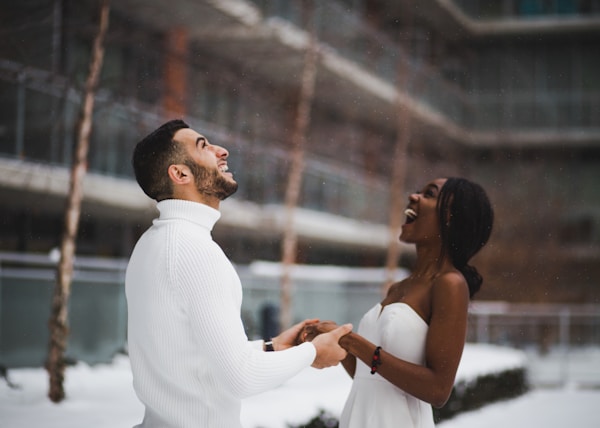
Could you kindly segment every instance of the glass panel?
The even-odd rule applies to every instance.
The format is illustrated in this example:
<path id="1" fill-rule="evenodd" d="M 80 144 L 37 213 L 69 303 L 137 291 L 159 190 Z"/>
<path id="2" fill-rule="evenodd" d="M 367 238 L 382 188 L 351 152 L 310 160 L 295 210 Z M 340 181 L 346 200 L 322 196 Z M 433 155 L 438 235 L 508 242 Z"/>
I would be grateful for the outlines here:
<path id="1" fill-rule="evenodd" d="M 48 162 L 52 159 L 51 152 L 51 146 L 48 138 L 52 131 L 53 127 L 53 113 L 58 107 L 56 98 L 39 92 L 34 90 L 26 90 L 25 115 L 25 136 L 23 157 L 30 159 L 35 159 Z"/>
<path id="2" fill-rule="evenodd" d="M 17 155 L 16 150 L 16 136 L 17 114 L 17 88 L 16 84 L 3 81 L 0 80 L 0 153 L 6 154 L 12 156 Z"/>
<path id="3" fill-rule="evenodd" d="M 22 0 L 13 2 L 7 1 L 3 2 L 0 17 L 0 29 L 2 29 L 2 37 L 0 37 L 0 50 L 3 58 L 23 63 L 32 66 L 47 69 L 52 69 L 53 54 L 48 54 L 53 52 L 53 39 L 54 0 Z"/>

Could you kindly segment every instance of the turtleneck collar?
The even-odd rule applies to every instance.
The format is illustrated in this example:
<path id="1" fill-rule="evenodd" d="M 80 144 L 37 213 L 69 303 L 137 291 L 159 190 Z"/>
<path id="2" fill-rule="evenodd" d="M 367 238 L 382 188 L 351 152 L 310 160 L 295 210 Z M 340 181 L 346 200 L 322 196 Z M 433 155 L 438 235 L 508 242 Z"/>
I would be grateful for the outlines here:
<path id="1" fill-rule="evenodd" d="M 215 224 L 219 219 L 221 215 L 220 211 L 201 203 L 178 199 L 167 199 L 157 203 L 157 208 L 160 214 L 158 220 L 183 219 L 204 227 L 211 231 Z"/>

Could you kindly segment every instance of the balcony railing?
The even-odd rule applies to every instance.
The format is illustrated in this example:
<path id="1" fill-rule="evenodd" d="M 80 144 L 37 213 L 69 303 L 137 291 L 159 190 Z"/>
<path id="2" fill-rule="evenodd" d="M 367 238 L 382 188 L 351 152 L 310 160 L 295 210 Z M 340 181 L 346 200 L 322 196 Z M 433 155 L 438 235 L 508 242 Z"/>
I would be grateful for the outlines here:
<path id="1" fill-rule="evenodd" d="M 577 16 L 586 16 L 593 15 L 600 16 L 600 3 L 594 1 L 584 0 L 498 0 L 494 1 L 484 0 L 453 0 L 456 5 L 473 19 L 506 19 L 510 18 L 515 19 L 566 18 Z"/>
<path id="2" fill-rule="evenodd" d="M 473 109 L 469 98 L 459 86 L 446 79 L 437 71 L 418 58 L 413 58 L 396 43 L 384 34 L 365 24 L 363 19 L 335 0 L 325 2 L 315 2 L 316 33 L 320 44 L 356 64 L 365 70 L 393 85 L 398 85 L 401 69 L 403 74 L 401 91 L 412 98 L 414 102 L 425 106 L 460 124 L 464 124 L 466 118 L 470 117 Z M 302 2 L 255 0 L 265 16 L 283 19 L 305 30 L 306 24 L 302 18 Z"/>
<path id="3" fill-rule="evenodd" d="M 512 88 L 478 89 L 470 92 L 446 78 L 441 71 L 430 66 L 422 59 L 404 52 L 400 45 L 381 32 L 367 25 L 361 17 L 337 1 L 315 2 L 315 15 L 319 43 L 389 83 L 398 87 L 400 69 L 405 73 L 399 90 L 413 100 L 416 105 L 428 108 L 466 129 L 489 132 L 535 131 L 574 130 L 581 132 L 592 130 L 597 133 L 600 122 L 600 93 L 596 85 L 591 87 L 569 87 L 570 82 L 565 81 L 566 89 L 560 90 L 549 88 L 542 93 L 538 92 L 541 84 L 535 82 L 532 76 L 529 88 Z M 493 16 L 519 15 L 519 7 L 525 8 L 525 4 L 539 4 L 543 11 L 561 15 L 572 9 L 585 16 L 594 15 L 600 18 L 600 6 L 585 6 L 594 2 L 559 0 L 509 0 L 493 2 L 474 0 L 458 0 L 457 5 L 481 18 L 484 10 L 491 9 Z M 286 20 L 301 28 L 305 27 L 302 17 L 302 2 L 254 0 L 265 16 Z M 521 76 L 523 71 L 515 60 L 505 55 L 490 62 L 488 67 L 500 67 L 505 74 L 504 80 L 514 75 Z M 469 75 L 469 80 L 476 80 L 481 76 Z M 577 55 L 587 55 L 583 52 Z"/>
<path id="4" fill-rule="evenodd" d="M 79 94 L 63 80 L 54 78 L 49 73 L 25 67 L 19 68 L 13 63 L 0 60 L 0 110 L 4 113 L 0 119 L 0 156 L 33 161 L 60 166 L 70 167 Z M 365 221 L 383 223 L 387 222 L 387 211 L 381 207 L 388 207 L 388 187 L 383 179 L 369 176 L 353 167 L 315 159 L 310 156 L 306 158 L 300 207 Z M 141 135 L 151 131 L 163 118 L 149 106 L 141 106 L 132 102 L 127 104 L 110 98 L 110 93 L 100 91 L 97 96 L 89 156 L 89 170 L 100 174 L 125 178 L 133 178 L 130 162 L 133 147 Z M 187 117 L 188 122 L 193 126 L 199 126 L 208 137 L 227 147 L 230 152 L 229 164 L 241 184 L 237 197 L 261 204 L 283 204 L 289 157 L 282 144 L 274 141 L 250 141 L 219 126 L 194 117 Z"/>

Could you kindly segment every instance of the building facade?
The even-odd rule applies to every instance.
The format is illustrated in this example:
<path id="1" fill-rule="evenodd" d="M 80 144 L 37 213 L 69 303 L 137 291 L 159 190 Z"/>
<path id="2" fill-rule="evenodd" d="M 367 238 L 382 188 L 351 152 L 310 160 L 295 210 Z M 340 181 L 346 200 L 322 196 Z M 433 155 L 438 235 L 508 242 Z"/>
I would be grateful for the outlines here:
<path id="1" fill-rule="evenodd" d="M 489 245 L 475 261 L 485 278 L 481 299 L 496 300 L 599 303 L 600 288 L 600 2 L 585 0 L 420 1 L 346 0 L 309 3 L 289 0 L 210 0 L 194 1 L 123 0 L 112 3 L 104 64 L 96 104 L 77 254 L 124 258 L 155 215 L 153 204 L 136 186 L 130 164 L 131 151 L 138 139 L 169 118 L 180 117 L 230 152 L 229 163 L 241 187 L 222 207 L 223 217 L 213 233 L 235 263 L 244 264 L 257 260 L 279 260 L 284 219 L 284 195 L 290 164 L 290 142 L 312 21 L 318 43 L 317 75 L 306 142 L 305 166 L 295 226 L 299 241 L 298 262 L 379 268 L 385 263 L 388 244 L 391 195 L 400 193 L 405 201 L 409 193 L 436 176 L 463 175 L 481 183 L 490 193 L 498 219 Z M 59 245 L 77 115 L 97 21 L 98 3 L 90 0 L 27 0 L 3 6 L 0 16 L 0 234 L 0 252 L 47 253 Z M 401 189 L 391 186 L 398 145 L 406 161 Z M 401 265 L 410 268 L 412 249 L 402 247 Z"/>

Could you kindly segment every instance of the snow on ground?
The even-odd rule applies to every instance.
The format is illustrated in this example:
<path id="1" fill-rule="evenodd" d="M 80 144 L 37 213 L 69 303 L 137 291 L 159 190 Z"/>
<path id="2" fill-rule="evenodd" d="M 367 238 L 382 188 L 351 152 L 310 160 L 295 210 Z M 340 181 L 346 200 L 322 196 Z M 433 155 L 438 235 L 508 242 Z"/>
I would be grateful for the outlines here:
<path id="1" fill-rule="evenodd" d="M 112 364 L 91 367 L 81 363 L 67 369 L 65 385 L 67 398 L 62 404 L 53 404 L 46 397 L 48 382 L 46 372 L 41 368 L 9 370 L 9 379 L 20 387 L 16 389 L 9 388 L 4 380 L 0 380 L 0 428 L 130 428 L 142 420 L 143 410 L 133 391 L 129 360 L 124 356 L 118 356 Z M 580 389 L 572 385 L 558 389 L 537 389 L 519 398 L 489 405 L 481 409 L 463 414 L 439 424 L 440 428 L 503 427 L 522 428 L 536 426 L 551 428 L 570 426 L 581 428 L 597 427 L 596 409 L 600 402 L 600 389 Z M 341 366 L 321 370 L 308 368 L 278 388 L 244 400 L 242 410 L 242 421 L 244 428 L 286 428 L 288 423 L 299 424 L 307 422 L 322 409 L 337 417 L 341 412 L 351 382 Z M 521 352 L 487 345 L 467 345 L 457 378 L 467 381 L 482 373 L 489 373 L 521 365 L 524 357 Z M 592 363 L 596 364 L 598 353 L 594 350 Z"/>
<path id="2" fill-rule="evenodd" d="M 598 418 L 595 410 L 600 404 L 600 390 L 581 390 L 566 388 L 546 390 L 535 390 L 515 399 L 491 404 L 480 410 L 460 414 L 453 418 L 438 424 L 438 428 L 527 428 L 536 427 L 553 428 L 566 427 L 589 428 L 598 427 Z"/>
<path id="3" fill-rule="evenodd" d="M 456 382 L 462 381 L 467 382 L 485 374 L 497 373 L 526 366 L 527 362 L 527 357 L 525 353 L 510 348 L 493 345 L 483 344 L 466 344 L 456 376 Z"/>

